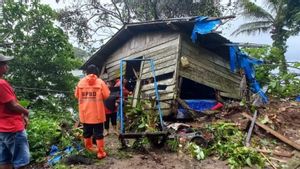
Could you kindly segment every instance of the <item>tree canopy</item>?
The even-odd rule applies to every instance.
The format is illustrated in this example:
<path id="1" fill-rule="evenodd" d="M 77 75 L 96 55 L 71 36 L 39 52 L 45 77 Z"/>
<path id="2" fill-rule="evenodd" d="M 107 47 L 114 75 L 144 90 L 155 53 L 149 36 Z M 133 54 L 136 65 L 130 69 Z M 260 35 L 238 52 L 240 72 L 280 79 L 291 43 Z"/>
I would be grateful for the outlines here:
<path id="1" fill-rule="evenodd" d="M 178 0 L 113 0 L 102 2 L 104 1 L 90 0 L 75 0 L 73 5 L 69 5 L 64 9 L 60 11 L 59 19 L 63 27 L 72 35 L 78 38 L 79 42 L 86 45 L 98 43 L 98 47 L 108 38 L 109 38 L 126 23 L 141 21 L 145 21 L 190 16 L 221 16 L 222 10 L 225 10 L 221 6 L 219 0 L 203 0 L 199 1 L 195 0 L 184 0 L 186 1 Z"/>
<path id="2" fill-rule="evenodd" d="M 290 36 L 295 35 L 299 32 L 300 24 L 300 6 L 299 1 L 285 0 L 269 0 L 265 1 L 265 6 L 260 6 L 257 2 L 253 2 L 250 0 L 240 0 L 239 3 L 243 10 L 243 15 L 251 21 L 241 25 L 233 34 L 248 33 L 248 34 L 255 33 L 266 32 L 270 32 L 273 40 L 273 46 L 279 49 L 280 52 L 272 59 L 274 63 L 279 64 L 279 72 L 283 75 L 288 73 L 287 64 L 284 54 L 287 48 L 286 41 Z"/>
<path id="3" fill-rule="evenodd" d="M 15 56 L 15 58 L 10 65 L 10 73 L 8 77 L 16 88 L 23 90 L 18 95 L 31 100 L 35 99 L 39 96 L 48 96 L 50 90 L 67 91 L 60 97 L 69 96 L 68 92 L 73 91 L 74 85 L 77 79 L 73 77 L 70 71 L 79 67 L 80 63 L 78 59 L 74 57 L 73 49 L 72 45 L 68 42 L 68 38 L 66 34 L 64 34 L 63 30 L 56 26 L 55 22 L 58 16 L 56 12 L 52 10 L 49 6 L 40 4 L 39 0 L 35 0 L 28 3 L 17 2 L 13 0 L 8 0 L 2 5 L 3 17 L 1 18 L 0 35 L 1 52 L 7 55 Z M 27 91 L 30 89 L 35 89 L 33 90 Z"/>

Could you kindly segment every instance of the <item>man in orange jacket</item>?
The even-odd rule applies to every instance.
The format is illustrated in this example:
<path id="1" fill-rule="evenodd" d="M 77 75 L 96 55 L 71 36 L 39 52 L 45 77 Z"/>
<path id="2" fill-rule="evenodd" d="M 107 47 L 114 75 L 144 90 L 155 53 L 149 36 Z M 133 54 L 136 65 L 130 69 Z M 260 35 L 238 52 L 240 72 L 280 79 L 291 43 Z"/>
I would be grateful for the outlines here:
<path id="1" fill-rule="evenodd" d="M 98 68 L 94 65 L 89 65 L 86 71 L 87 75 L 82 79 L 79 82 L 76 87 L 75 96 L 78 100 L 79 108 L 79 115 L 80 121 L 83 125 L 83 130 L 84 144 L 87 150 L 93 151 L 92 137 L 93 135 L 96 140 L 98 150 L 97 157 L 101 159 L 106 157 L 106 154 L 104 150 L 103 129 L 103 124 L 106 120 L 105 113 L 104 100 L 108 98 L 110 94 L 110 91 L 104 81 L 98 78 L 99 72 Z"/>

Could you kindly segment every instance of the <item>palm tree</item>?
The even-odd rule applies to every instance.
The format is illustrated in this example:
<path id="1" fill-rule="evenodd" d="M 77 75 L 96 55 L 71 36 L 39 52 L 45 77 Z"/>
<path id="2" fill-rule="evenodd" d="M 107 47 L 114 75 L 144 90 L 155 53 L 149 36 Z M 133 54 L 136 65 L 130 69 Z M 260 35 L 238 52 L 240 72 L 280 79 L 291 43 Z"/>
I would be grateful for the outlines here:
<path id="1" fill-rule="evenodd" d="M 288 74 L 286 59 L 284 55 L 286 51 L 287 47 L 286 42 L 289 37 L 296 34 L 295 31 L 297 29 L 290 29 L 292 25 L 295 26 L 295 23 L 299 23 L 300 20 L 299 15 L 299 8 L 294 7 L 290 5 L 290 0 L 265 0 L 265 8 L 256 4 L 256 3 L 249 0 L 240 0 L 239 3 L 243 10 L 243 15 L 249 19 L 252 19 L 252 21 L 241 25 L 240 27 L 231 34 L 237 35 L 243 33 L 247 33 L 249 34 L 254 33 L 269 32 L 271 33 L 271 37 L 273 41 L 273 47 L 280 49 L 281 53 L 277 58 L 273 58 L 280 64 L 279 68 L 280 74 Z M 291 22 L 292 15 L 294 18 Z M 290 12 L 293 11 L 293 13 Z"/>

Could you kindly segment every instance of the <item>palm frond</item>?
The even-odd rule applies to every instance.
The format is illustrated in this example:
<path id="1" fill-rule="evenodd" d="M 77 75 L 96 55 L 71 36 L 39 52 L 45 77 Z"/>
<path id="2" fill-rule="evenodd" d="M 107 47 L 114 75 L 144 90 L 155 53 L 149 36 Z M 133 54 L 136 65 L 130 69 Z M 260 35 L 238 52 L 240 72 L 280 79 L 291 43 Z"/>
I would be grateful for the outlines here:
<path id="1" fill-rule="evenodd" d="M 243 24 L 238 27 L 231 35 L 238 35 L 244 33 L 250 34 L 253 33 L 253 34 L 262 32 L 266 32 L 270 30 L 271 28 L 272 30 L 272 22 L 270 21 L 255 21 L 257 22 L 252 22 Z"/>
<path id="2" fill-rule="evenodd" d="M 266 6 L 268 10 L 270 10 L 271 13 L 278 13 L 279 9 L 280 9 L 278 5 L 282 3 L 278 2 L 282 0 L 264 0 Z"/>
<path id="3" fill-rule="evenodd" d="M 257 19 L 263 19 L 265 20 L 274 21 L 274 17 L 267 11 L 261 7 L 257 5 L 249 0 L 241 0 L 239 2 L 241 6 L 244 10 L 243 16 L 251 17 Z"/>

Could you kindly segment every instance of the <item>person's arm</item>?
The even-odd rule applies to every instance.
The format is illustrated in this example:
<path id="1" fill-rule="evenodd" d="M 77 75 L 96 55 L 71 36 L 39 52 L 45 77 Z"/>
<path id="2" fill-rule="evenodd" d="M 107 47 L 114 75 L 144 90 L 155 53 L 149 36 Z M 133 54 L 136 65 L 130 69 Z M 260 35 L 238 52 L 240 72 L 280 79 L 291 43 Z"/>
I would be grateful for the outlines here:
<path id="1" fill-rule="evenodd" d="M 103 100 L 106 100 L 110 95 L 110 91 L 107 85 L 103 82 L 102 83 L 102 94 Z"/>
<path id="2" fill-rule="evenodd" d="M 19 104 L 16 99 L 15 96 L 8 83 L 1 83 L 0 86 L 0 102 L 6 106 L 10 111 L 15 113 L 22 114 L 24 119 L 25 127 L 27 127 L 28 123 L 28 119 L 29 111 Z"/>
<path id="3" fill-rule="evenodd" d="M 123 95 L 127 97 L 129 97 L 127 96 L 131 93 L 130 92 L 126 87 L 123 87 Z"/>
<path id="4" fill-rule="evenodd" d="M 23 116 L 25 127 L 26 129 L 29 123 L 29 119 L 28 117 L 29 115 L 29 111 L 19 104 L 16 100 L 11 100 L 13 101 L 8 102 L 5 104 L 10 111 L 22 114 Z"/>
<path id="5" fill-rule="evenodd" d="M 77 98 L 79 97 L 79 91 L 77 86 L 76 86 L 74 95 L 76 99 Z"/>
<path id="6" fill-rule="evenodd" d="M 13 100 L 5 104 L 10 111 L 17 113 L 24 114 L 22 115 L 27 116 L 29 115 L 29 111 L 19 104 L 16 100 Z"/>

